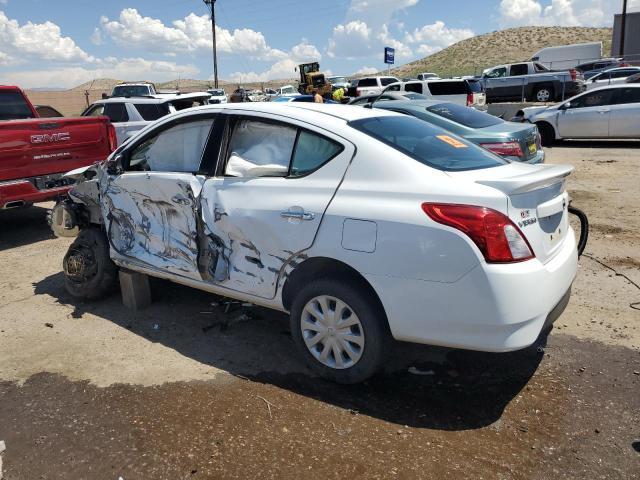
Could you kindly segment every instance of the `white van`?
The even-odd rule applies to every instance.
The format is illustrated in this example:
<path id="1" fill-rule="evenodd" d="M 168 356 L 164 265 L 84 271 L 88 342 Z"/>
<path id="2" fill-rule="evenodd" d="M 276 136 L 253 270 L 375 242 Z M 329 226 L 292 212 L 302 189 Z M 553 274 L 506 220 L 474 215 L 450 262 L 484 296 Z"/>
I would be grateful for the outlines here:
<path id="1" fill-rule="evenodd" d="M 475 79 L 430 79 L 425 81 L 416 80 L 395 83 L 388 86 L 384 91 L 402 91 L 418 93 L 430 98 L 449 102 L 465 106 L 482 107 L 486 105 L 486 97 L 482 83 Z"/>
<path id="2" fill-rule="evenodd" d="M 602 56 L 602 42 L 590 42 L 576 44 L 544 48 L 535 53 L 529 60 L 530 61 L 542 63 L 543 65 L 552 70 L 561 70 L 573 68 L 580 64 L 601 58 Z"/>

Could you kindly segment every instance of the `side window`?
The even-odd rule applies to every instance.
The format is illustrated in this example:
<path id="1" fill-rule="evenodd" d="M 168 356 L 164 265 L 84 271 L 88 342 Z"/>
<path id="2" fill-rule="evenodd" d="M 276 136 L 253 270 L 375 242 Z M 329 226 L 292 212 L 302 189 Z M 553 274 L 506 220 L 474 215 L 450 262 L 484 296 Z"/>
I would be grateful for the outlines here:
<path id="1" fill-rule="evenodd" d="M 125 103 L 107 103 L 104 107 L 104 115 L 109 116 L 111 123 L 123 122 L 127 122 L 129 119 L 126 109 Z"/>
<path id="2" fill-rule="evenodd" d="M 207 119 L 176 125 L 161 132 L 157 135 L 148 139 L 134 148 L 129 158 L 127 171 L 149 171 L 194 173 L 199 170 L 203 152 L 213 123 L 212 119 Z"/>
<path id="3" fill-rule="evenodd" d="M 386 86 L 396 82 L 399 81 L 395 78 L 389 77 L 384 77 L 379 79 L 382 86 Z"/>
<path id="4" fill-rule="evenodd" d="M 616 104 L 623 104 L 640 103 L 640 88 L 625 88 L 617 90 L 617 95 Z"/>
<path id="5" fill-rule="evenodd" d="M 629 76 L 633 73 L 636 73 L 632 71 L 627 71 L 621 70 L 623 71 L 619 71 L 611 72 L 610 74 L 611 78 L 625 78 Z"/>
<path id="6" fill-rule="evenodd" d="M 377 83 L 376 78 L 363 78 L 358 81 L 358 87 L 376 87 Z"/>
<path id="7" fill-rule="evenodd" d="M 167 103 L 161 104 L 148 103 L 144 104 L 134 104 L 135 107 L 145 121 L 153 121 L 158 119 L 168 114 L 169 110 Z"/>
<path id="8" fill-rule="evenodd" d="M 506 67 L 500 67 L 492 70 L 487 73 L 486 76 L 488 78 L 497 78 L 504 77 L 507 75 L 507 71 Z"/>
<path id="9" fill-rule="evenodd" d="M 467 95 L 467 83 L 464 81 L 441 81 L 439 82 L 432 82 L 428 84 L 429 89 L 432 95 Z"/>
<path id="10" fill-rule="evenodd" d="M 513 76 L 518 76 L 527 75 L 528 73 L 528 65 L 526 64 L 515 64 L 510 66 L 510 75 Z"/>
<path id="11" fill-rule="evenodd" d="M 256 120 L 241 119 L 235 124 L 229 145 L 227 162 L 224 174 L 228 176 L 249 178 L 253 177 L 276 176 L 284 177 L 288 175 L 290 162 L 296 138 L 297 128 L 281 124 Z"/>
<path id="12" fill-rule="evenodd" d="M 591 93 L 586 94 L 571 101 L 570 108 L 578 108 L 595 107 L 609 105 L 612 103 L 613 89 L 607 89 L 605 90 L 597 90 Z"/>
<path id="13" fill-rule="evenodd" d="M 333 158 L 342 151 L 343 147 L 339 144 L 314 133 L 303 130 L 301 130 L 299 134 L 291 165 L 291 170 L 290 174 L 292 177 L 305 175 L 312 172 L 320 167 Z"/>
<path id="14" fill-rule="evenodd" d="M 401 86 L 400 84 L 394 84 L 396 85 L 391 85 L 387 88 L 384 90 L 388 92 L 391 91 L 400 91 Z"/>
<path id="15" fill-rule="evenodd" d="M 409 83 L 405 84 L 405 91 L 410 92 L 412 92 L 422 94 L 423 92 L 423 86 L 421 83 L 415 82 L 411 82 L 413 83 Z"/>
<path id="16" fill-rule="evenodd" d="M 104 113 L 104 104 L 98 104 L 91 108 L 85 115 L 86 116 L 102 116 Z"/>

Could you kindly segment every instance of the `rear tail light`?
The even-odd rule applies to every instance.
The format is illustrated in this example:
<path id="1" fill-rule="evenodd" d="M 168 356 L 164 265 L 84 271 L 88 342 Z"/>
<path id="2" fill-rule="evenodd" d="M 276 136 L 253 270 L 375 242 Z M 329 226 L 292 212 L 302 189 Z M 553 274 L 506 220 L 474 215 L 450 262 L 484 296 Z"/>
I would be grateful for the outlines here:
<path id="1" fill-rule="evenodd" d="M 578 73 L 576 69 L 574 68 L 573 68 L 569 70 L 571 78 L 571 79 L 575 81 L 577 78 L 577 73 Z"/>
<path id="2" fill-rule="evenodd" d="M 617 67 L 628 67 L 631 65 L 628 63 L 624 62 L 618 65 L 620 66 Z"/>
<path id="3" fill-rule="evenodd" d="M 467 95 L 466 102 L 466 106 L 472 106 L 474 103 L 474 97 L 473 93 L 468 93 Z"/>
<path id="4" fill-rule="evenodd" d="M 433 221 L 456 229 L 466 234 L 477 246 L 488 263 L 511 263 L 524 261 L 534 258 L 530 246 L 517 226 L 505 215 L 492 209 L 478 206 L 454 204 L 422 203 L 422 209 Z"/>
<path id="5" fill-rule="evenodd" d="M 361 95 L 361 90 L 358 88 L 356 88 L 356 97 L 362 96 Z"/>
<path id="6" fill-rule="evenodd" d="M 107 129 L 108 139 L 109 151 L 112 152 L 117 148 L 117 136 L 115 127 L 111 123 L 107 123 Z"/>
<path id="7" fill-rule="evenodd" d="M 484 148 L 498 155 L 503 156 L 511 156 L 521 158 L 523 157 L 523 153 L 519 142 L 515 141 L 510 142 L 492 143 L 481 143 L 480 145 Z"/>

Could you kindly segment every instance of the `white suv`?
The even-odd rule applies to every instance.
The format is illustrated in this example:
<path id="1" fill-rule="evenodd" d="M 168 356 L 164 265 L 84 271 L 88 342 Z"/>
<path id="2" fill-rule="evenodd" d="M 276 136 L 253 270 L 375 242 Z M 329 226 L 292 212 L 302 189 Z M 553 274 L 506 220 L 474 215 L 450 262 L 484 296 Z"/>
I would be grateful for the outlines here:
<path id="1" fill-rule="evenodd" d="M 471 79 L 429 79 L 427 80 L 415 80 L 404 82 L 399 82 L 388 86 L 384 91 L 400 91 L 418 93 L 430 98 L 472 107 L 484 107 L 486 104 L 486 96 L 484 92 L 482 84 L 478 81 Z"/>
<path id="2" fill-rule="evenodd" d="M 165 117 L 116 150 L 104 164 L 71 172 L 68 176 L 80 180 L 69 193 L 71 200 L 57 205 L 52 213 L 54 232 L 60 234 L 81 228 L 63 261 L 67 291 L 78 298 L 97 298 L 114 287 L 117 267 L 173 281 L 216 294 L 290 313 L 292 334 L 300 353 L 318 374 L 345 384 L 364 380 L 383 365 L 390 339 L 487 351 L 509 351 L 529 346 L 565 306 L 577 267 L 576 242 L 567 218 L 568 196 L 564 187 L 572 166 L 511 163 L 434 125 L 400 113 L 338 105 L 265 102 L 196 108 Z"/>

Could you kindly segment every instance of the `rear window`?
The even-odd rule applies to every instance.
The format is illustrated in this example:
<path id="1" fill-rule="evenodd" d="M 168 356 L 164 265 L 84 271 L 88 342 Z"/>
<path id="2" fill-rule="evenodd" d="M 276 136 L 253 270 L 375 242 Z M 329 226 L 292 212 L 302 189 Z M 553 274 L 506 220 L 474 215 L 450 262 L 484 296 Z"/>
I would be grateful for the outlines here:
<path id="1" fill-rule="evenodd" d="M 378 86 L 377 82 L 375 78 L 363 78 L 358 81 L 358 87 L 374 87 Z"/>
<path id="2" fill-rule="evenodd" d="M 349 122 L 350 126 L 386 144 L 423 164 L 439 170 L 448 171 L 461 171 L 488 168 L 503 165 L 509 162 L 473 144 L 442 129 L 423 121 L 410 116 L 382 117 L 368 118 Z"/>
<path id="3" fill-rule="evenodd" d="M 158 119 L 168 114 L 169 110 L 168 106 L 165 102 L 165 104 L 134 104 L 136 109 L 140 114 L 144 120 L 149 121 L 153 121 Z"/>
<path id="4" fill-rule="evenodd" d="M 410 82 L 405 84 L 405 91 L 420 94 L 424 93 L 423 92 L 423 88 L 421 83 L 417 82 Z"/>
<path id="5" fill-rule="evenodd" d="M 110 121 L 113 123 L 123 122 L 127 122 L 129 119 L 126 109 L 126 106 L 122 103 L 108 103 L 104 105 L 104 110 L 103 114 L 109 117 Z"/>
<path id="6" fill-rule="evenodd" d="M 499 124 L 504 121 L 492 115 L 479 111 L 475 109 L 451 103 L 444 103 L 427 107 L 426 110 L 434 114 L 463 125 L 472 128 L 483 128 Z"/>
<path id="7" fill-rule="evenodd" d="M 18 92 L 12 92 L 9 91 L 5 92 L 0 92 L 0 120 L 26 119 L 30 118 L 34 118 L 34 116 L 23 96 Z"/>
<path id="8" fill-rule="evenodd" d="M 474 80 L 467 80 L 467 84 L 470 92 L 475 93 L 481 93 L 484 91 L 482 83 L 478 81 Z"/>
<path id="9" fill-rule="evenodd" d="M 432 82 L 428 83 L 428 87 L 432 95 L 466 95 L 468 91 L 467 83 L 463 81 L 444 81 L 442 82 Z"/>

